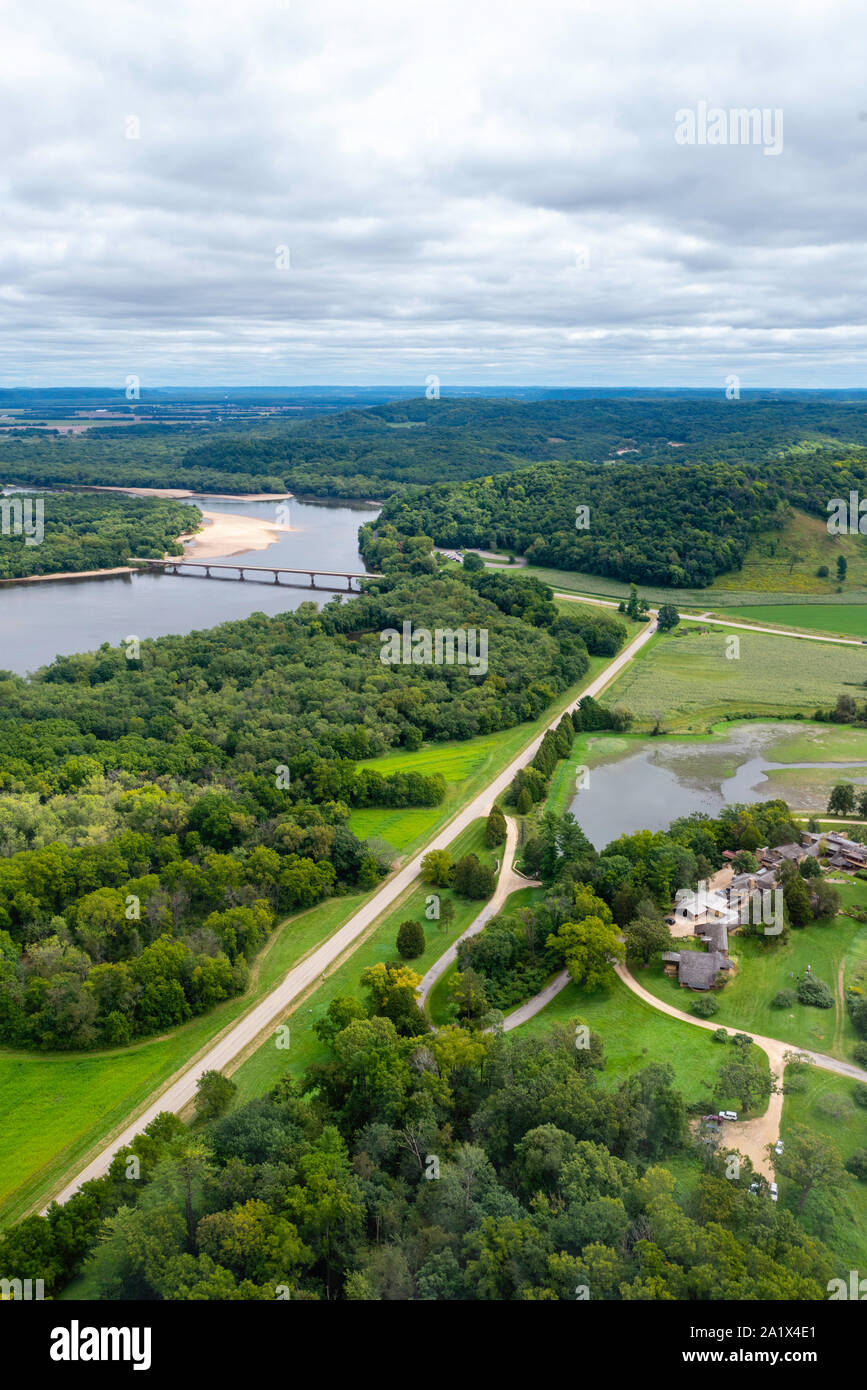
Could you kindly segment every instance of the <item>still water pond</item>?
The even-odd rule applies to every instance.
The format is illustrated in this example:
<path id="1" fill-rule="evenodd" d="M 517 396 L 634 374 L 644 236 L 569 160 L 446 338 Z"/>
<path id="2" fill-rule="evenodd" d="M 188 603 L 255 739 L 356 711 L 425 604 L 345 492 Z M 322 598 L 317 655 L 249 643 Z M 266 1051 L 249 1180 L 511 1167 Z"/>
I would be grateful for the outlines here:
<path id="1" fill-rule="evenodd" d="M 782 762 L 774 757 L 775 747 L 794 734 L 803 734 L 808 727 L 802 723 L 752 723 L 733 727 L 724 734 L 701 739 L 671 738 L 641 739 L 596 737 L 589 742 L 587 783 L 574 797 L 569 807 L 596 848 L 600 849 L 622 834 L 644 829 L 663 830 L 676 818 L 698 812 L 716 816 L 724 805 L 783 797 L 794 809 L 823 811 L 831 785 L 843 779 L 867 786 L 867 761 Z"/>

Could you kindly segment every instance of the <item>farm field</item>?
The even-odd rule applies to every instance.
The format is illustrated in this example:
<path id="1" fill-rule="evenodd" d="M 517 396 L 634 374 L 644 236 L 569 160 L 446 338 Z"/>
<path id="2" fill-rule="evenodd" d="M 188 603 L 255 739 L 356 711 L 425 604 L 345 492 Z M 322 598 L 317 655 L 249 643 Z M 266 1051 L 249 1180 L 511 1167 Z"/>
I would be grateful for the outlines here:
<path id="1" fill-rule="evenodd" d="M 10 1223 L 44 1200 L 45 1193 L 94 1146 L 121 1128 L 128 1115 L 276 983 L 288 969 L 339 927 L 344 918 L 365 900 L 366 894 L 332 899 L 281 923 L 252 969 L 249 990 L 167 1035 L 105 1052 L 44 1055 L 0 1048 L 0 1226 Z"/>
<path id="2" fill-rule="evenodd" d="M 856 1105 L 852 1098 L 855 1082 L 817 1068 L 808 1068 L 802 1089 L 784 1096 L 781 1136 L 785 1143 L 788 1128 L 793 1124 L 800 1124 L 832 1141 L 844 1162 L 858 1149 L 867 1148 L 867 1110 Z M 833 1196 L 835 1215 L 831 1229 L 816 1232 L 838 1255 L 846 1268 L 867 1268 L 867 1183 L 852 1178 L 842 1190 L 836 1190 Z M 793 1184 L 780 1179 L 780 1200 L 786 1204 Z M 808 1229 L 814 1229 L 810 1216 L 810 1201 L 808 1197 L 806 1209 Z"/>
<path id="3" fill-rule="evenodd" d="M 810 630 L 825 635 L 867 638 L 867 604 L 792 603 L 791 604 L 749 605 L 721 609 L 718 615 L 727 619 L 739 619 L 753 624 Z M 715 605 L 708 611 L 715 611 Z"/>
<path id="4" fill-rule="evenodd" d="M 795 511 L 782 532 L 770 532 L 758 537 L 748 551 L 741 569 L 717 576 L 713 584 L 703 589 L 675 589 L 650 585 L 639 587 L 639 593 L 654 605 L 669 601 L 683 609 L 727 608 L 749 605 L 780 605 L 813 603 L 837 606 L 861 605 L 867 602 L 867 541 L 860 535 L 830 535 L 824 520 Z M 534 575 L 560 591 L 619 599 L 628 597 L 630 584 L 612 578 L 578 571 L 556 570 L 528 565 L 517 572 Z M 837 593 L 836 564 L 840 554 L 847 559 L 847 574 L 841 592 Z M 828 576 L 820 578 L 816 572 L 822 566 L 829 568 Z M 831 632 L 840 627 L 833 622 Z"/>
<path id="5" fill-rule="evenodd" d="M 327 1052 L 313 1030 L 313 1025 L 325 1014 L 332 999 L 339 995 L 364 996 L 359 978 L 366 967 L 381 961 L 398 959 L 395 942 L 399 924 L 410 917 L 423 922 L 427 945 L 422 957 L 406 963 L 421 976 L 447 947 L 472 921 L 485 904 L 457 896 L 449 890 L 435 890 L 418 880 L 395 908 L 379 922 L 353 951 L 308 998 L 301 1000 L 287 1017 L 290 1029 L 290 1047 L 285 1050 L 277 1049 L 274 1036 L 267 1037 L 231 1075 L 238 1088 L 237 1104 L 266 1093 L 286 1071 L 298 1078 L 313 1062 L 325 1060 Z M 471 852 L 493 867 L 497 855 L 484 846 L 484 819 L 479 819 L 459 836 L 449 848 L 454 859 Z M 436 923 L 425 920 L 425 900 L 434 890 L 455 903 L 455 916 L 449 931 L 441 931 Z"/>
<path id="6" fill-rule="evenodd" d="M 867 679 L 867 653 L 855 648 L 803 642 L 798 639 L 739 632 L 739 659 L 726 659 L 730 635 L 724 629 L 689 629 L 653 638 L 607 691 L 607 702 L 626 706 L 645 727 L 661 718 L 670 727 L 687 731 L 707 728 L 722 715 L 774 715 L 834 706 L 839 693 L 850 693 Z"/>
<path id="7" fill-rule="evenodd" d="M 867 927 L 841 915 L 832 921 L 816 922 L 802 929 L 792 929 L 786 942 L 774 938 L 730 936 L 729 949 L 738 966 L 735 977 L 714 995 L 720 1007 L 713 1020 L 721 1026 L 749 1031 L 846 1060 L 852 1060 L 852 1048 L 858 1039 L 845 1011 L 843 996 L 844 963 L 851 959 L 853 971 L 867 954 Z M 797 975 L 804 975 L 809 964 L 813 975 L 825 981 L 835 994 L 835 1007 L 826 1011 L 797 1003 L 786 1009 L 774 1009 L 770 1002 L 781 989 L 797 988 Z M 687 1013 L 700 994 L 680 987 L 676 980 L 665 976 L 658 960 L 646 970 L 638 969 L 635 976 L 650 993 Z M 841 889 L 844 903 L 864 906 L 867 901 L 867 884 L 850 884 Z"/>

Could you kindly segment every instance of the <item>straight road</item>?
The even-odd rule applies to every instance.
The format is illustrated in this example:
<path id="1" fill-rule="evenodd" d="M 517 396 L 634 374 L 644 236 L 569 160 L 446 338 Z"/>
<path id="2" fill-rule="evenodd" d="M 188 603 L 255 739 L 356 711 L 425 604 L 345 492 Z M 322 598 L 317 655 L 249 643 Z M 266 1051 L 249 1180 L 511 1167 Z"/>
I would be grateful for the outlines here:
<path id="1" fill-rule="evenodd" d="M 381 887 L 379 891 L 313 953 L 293 968 L 276 988 L 218 1039 L 198 1061 L 186 1069 L 135 1117 L 133 1121 L 56 1194 L 55 1201 L 65 1202 L 83 1183 L 106 1173 L 114 1153 L 127 1144 L 162 1111 L 180 1112 L 194 1100 L 197 1083 L 204 1071 L 223 1070 L 262 1033 L 285 1018 L 295 1000 L 317 981 L 412 884 L 419 874 L 422 857 L 431 850 L 445 848 L 477 818 L 487 815 L 493 803 L 504 792 L 520 768 L 532 760 L 544 737 L 544 729 L 490 784 L 452 818 L 448 825 Z M 651 621 L 605 669 L 582 690 L 581 695 L 597 696 L 631 661 L 656 630 L 656 621 Z M 547 727 L 555 726 L 562 716 L 558 714 Z M 568 708 L 573 710 L 578 702 L 577 698 Z"/>

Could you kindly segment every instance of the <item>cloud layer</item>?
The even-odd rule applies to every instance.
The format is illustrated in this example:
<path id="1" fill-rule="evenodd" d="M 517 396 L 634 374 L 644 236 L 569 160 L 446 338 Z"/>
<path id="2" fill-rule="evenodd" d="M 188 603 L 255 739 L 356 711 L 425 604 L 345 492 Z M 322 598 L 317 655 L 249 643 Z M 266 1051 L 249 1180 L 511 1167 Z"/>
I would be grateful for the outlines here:
<path id="1" fill-rule="evenodd" d="M 865 237 L 867 190 L 867 20 L 859 3 L 730 3 L 712 10 L 664 0 L 652 4 L 466 0 L 415 6 L 396 0 L 268 0 L 126 4 L 48 0 L 0 17 L 3 82 L 0 158 L 3 228 L 0 238 L 0 384 L 118 384 L 135 372 L 144 385 L 422 382 L 432 372 L 448 383 L 719 385 L 735 372 L 743 385 L 867 386 Z M 678 144 L 675 113 L 706 107 L 782 110 L 783 152 L 769 158 L 760 144 Z"/>

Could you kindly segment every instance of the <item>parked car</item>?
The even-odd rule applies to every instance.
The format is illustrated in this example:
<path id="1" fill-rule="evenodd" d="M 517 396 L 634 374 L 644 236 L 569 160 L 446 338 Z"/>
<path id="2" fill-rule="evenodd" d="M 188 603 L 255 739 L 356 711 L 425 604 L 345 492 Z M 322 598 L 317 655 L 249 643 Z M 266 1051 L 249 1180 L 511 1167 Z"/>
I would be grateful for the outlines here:
<path id="1" fill-rule="evenodd" d="M 776 1202 L 778 1199 L 778 1186 L 776 1182 L 771 1182 L 769 1187 L 771 1199 Z"/>
<path id="2" fill-rule="evenodd" d="M 738 1117 L 736 1112 L 728 1111 L 719 1112 L 719 1120 L 737 1121 Z"/>
<path id="3" fill-rule="evenodd" d="M 781 1139 L 776 1142 L 775 1147 L 775 1153 L 778 1155 L 782 1155 L 784 1151 L 784 1143 Z"/>
<path id="4" fill-rule="evenodd" d="M 756 1194 L 760 1192 L 761 1188 L 761 1179 L 755 1179 L 750 1185 L 749 1189 L 750 1193 Z"/>

